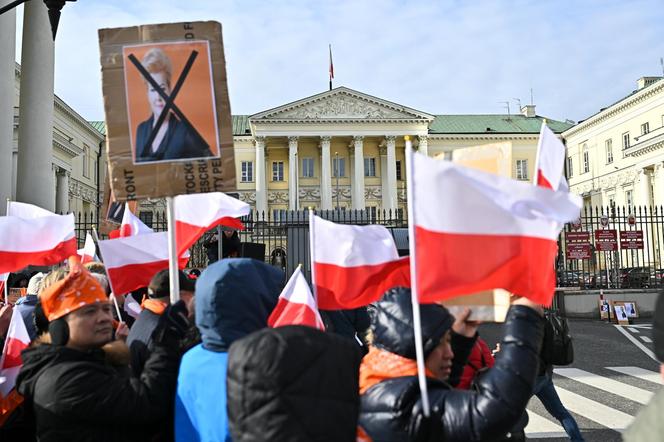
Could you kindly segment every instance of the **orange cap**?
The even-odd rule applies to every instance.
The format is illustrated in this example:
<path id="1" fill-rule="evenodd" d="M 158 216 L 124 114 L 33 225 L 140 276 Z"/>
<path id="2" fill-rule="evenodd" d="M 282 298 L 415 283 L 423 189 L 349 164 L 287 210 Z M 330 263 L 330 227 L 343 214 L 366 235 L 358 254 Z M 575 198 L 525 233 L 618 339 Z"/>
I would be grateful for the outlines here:
<path id="1" fill-rule="evenodd" d="M 49 321 L 57 319 L 87 305 L 97 302 L 107 302 L 108 299 L 104 290 L 100 284 L 79 261 L 78 256 L 73 256 L 69 258 L 70 271 L 66 277 L 50 286 L 43 291 L 40 296 L 43 310 Z"/>

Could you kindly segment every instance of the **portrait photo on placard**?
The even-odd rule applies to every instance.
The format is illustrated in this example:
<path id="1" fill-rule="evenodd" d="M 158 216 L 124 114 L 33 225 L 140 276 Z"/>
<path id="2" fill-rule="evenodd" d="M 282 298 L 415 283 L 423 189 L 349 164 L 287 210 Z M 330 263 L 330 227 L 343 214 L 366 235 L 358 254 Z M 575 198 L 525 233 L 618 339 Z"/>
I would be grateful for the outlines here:
<path id="1" fill-rule="evenodd" d="M 213 73 L 208 41 L 182 41 L 165 43 L 153 43 L 123 46 L 124 74 L 130 140 L 134 164 L 182 161 L 216 158 L 220 156 Z"/>

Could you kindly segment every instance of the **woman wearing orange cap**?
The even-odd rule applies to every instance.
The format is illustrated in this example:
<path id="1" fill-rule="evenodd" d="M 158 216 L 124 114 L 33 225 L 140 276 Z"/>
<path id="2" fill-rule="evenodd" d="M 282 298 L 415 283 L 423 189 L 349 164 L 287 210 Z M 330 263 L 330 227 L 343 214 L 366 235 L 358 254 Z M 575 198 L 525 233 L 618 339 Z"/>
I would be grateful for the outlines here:
<path id="1" fill-rule="evenodd" d="M 120 441 L 149 440 L 150 436 L 172 408 L 179 360 L 177 345 L 187 327 L 186 309 L 181 302 L 167 309 L 153 336 L 156 347 L 139 378 L 131 377 L 117 369 L 106 360 L 102 347 L 113 339 L 112 308 L 101 285 L 80 263 L 70 260 L 70 271 L 66 277 L 41 292 L 42 308 L 48 319 L 51 343 L 32 347 L 22 352 L 23 365 L 17 380 L 17 390 L 25 398 L 26 406 L 31 407 L 35 418 L 37 440 L 43 441 L 87 441 L 91 440 Z"/>

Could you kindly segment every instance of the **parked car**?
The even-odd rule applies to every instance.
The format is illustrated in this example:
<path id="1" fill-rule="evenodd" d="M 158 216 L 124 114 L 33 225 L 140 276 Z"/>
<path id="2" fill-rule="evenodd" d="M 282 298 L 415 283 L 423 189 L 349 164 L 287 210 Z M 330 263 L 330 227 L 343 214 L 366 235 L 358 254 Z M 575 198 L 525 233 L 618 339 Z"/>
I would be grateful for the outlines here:
<path id="1" fill-rule="evenodd" d="M 620 269 L 620 286 L 623 288 L 647 288 L 655 282 L 650 280 L 653 269 L 648 267 L 633 267 L 629 268 L 624 268 Z"/>
<path id="2" fill-rule="evenodd" d="M 557 287 L 576 287 L 580 286 L 582 281 L 580 273 L 577 271 L 565 270 L 567 271 L 557 271 Z"/>

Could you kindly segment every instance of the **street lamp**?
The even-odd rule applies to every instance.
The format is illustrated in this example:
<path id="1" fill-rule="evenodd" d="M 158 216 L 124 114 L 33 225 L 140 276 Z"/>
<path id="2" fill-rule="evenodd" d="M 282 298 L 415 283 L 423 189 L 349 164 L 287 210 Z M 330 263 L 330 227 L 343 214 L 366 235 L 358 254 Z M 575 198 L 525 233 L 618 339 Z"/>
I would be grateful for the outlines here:
<path id="1" fill-rule="evenodd" d="M 48 14 L 52 32 L 53 40 L 55 40 L 62 8 L 67 1 L 77 1 L 75 0 L 43 0 L 48 9 Z M 0 8 L 0 15 L 24 3 L 30 0 L 16 0 Z"/>
<path id="2" fill-rule="evenodd" d="M 335 165 L 336 185 L 336 190 L 337 208 L 338 212 L 340 210 L 339 199 L 339 177 L 340 167 L 338 155 L 338 152 L 335 152 Z"/>

